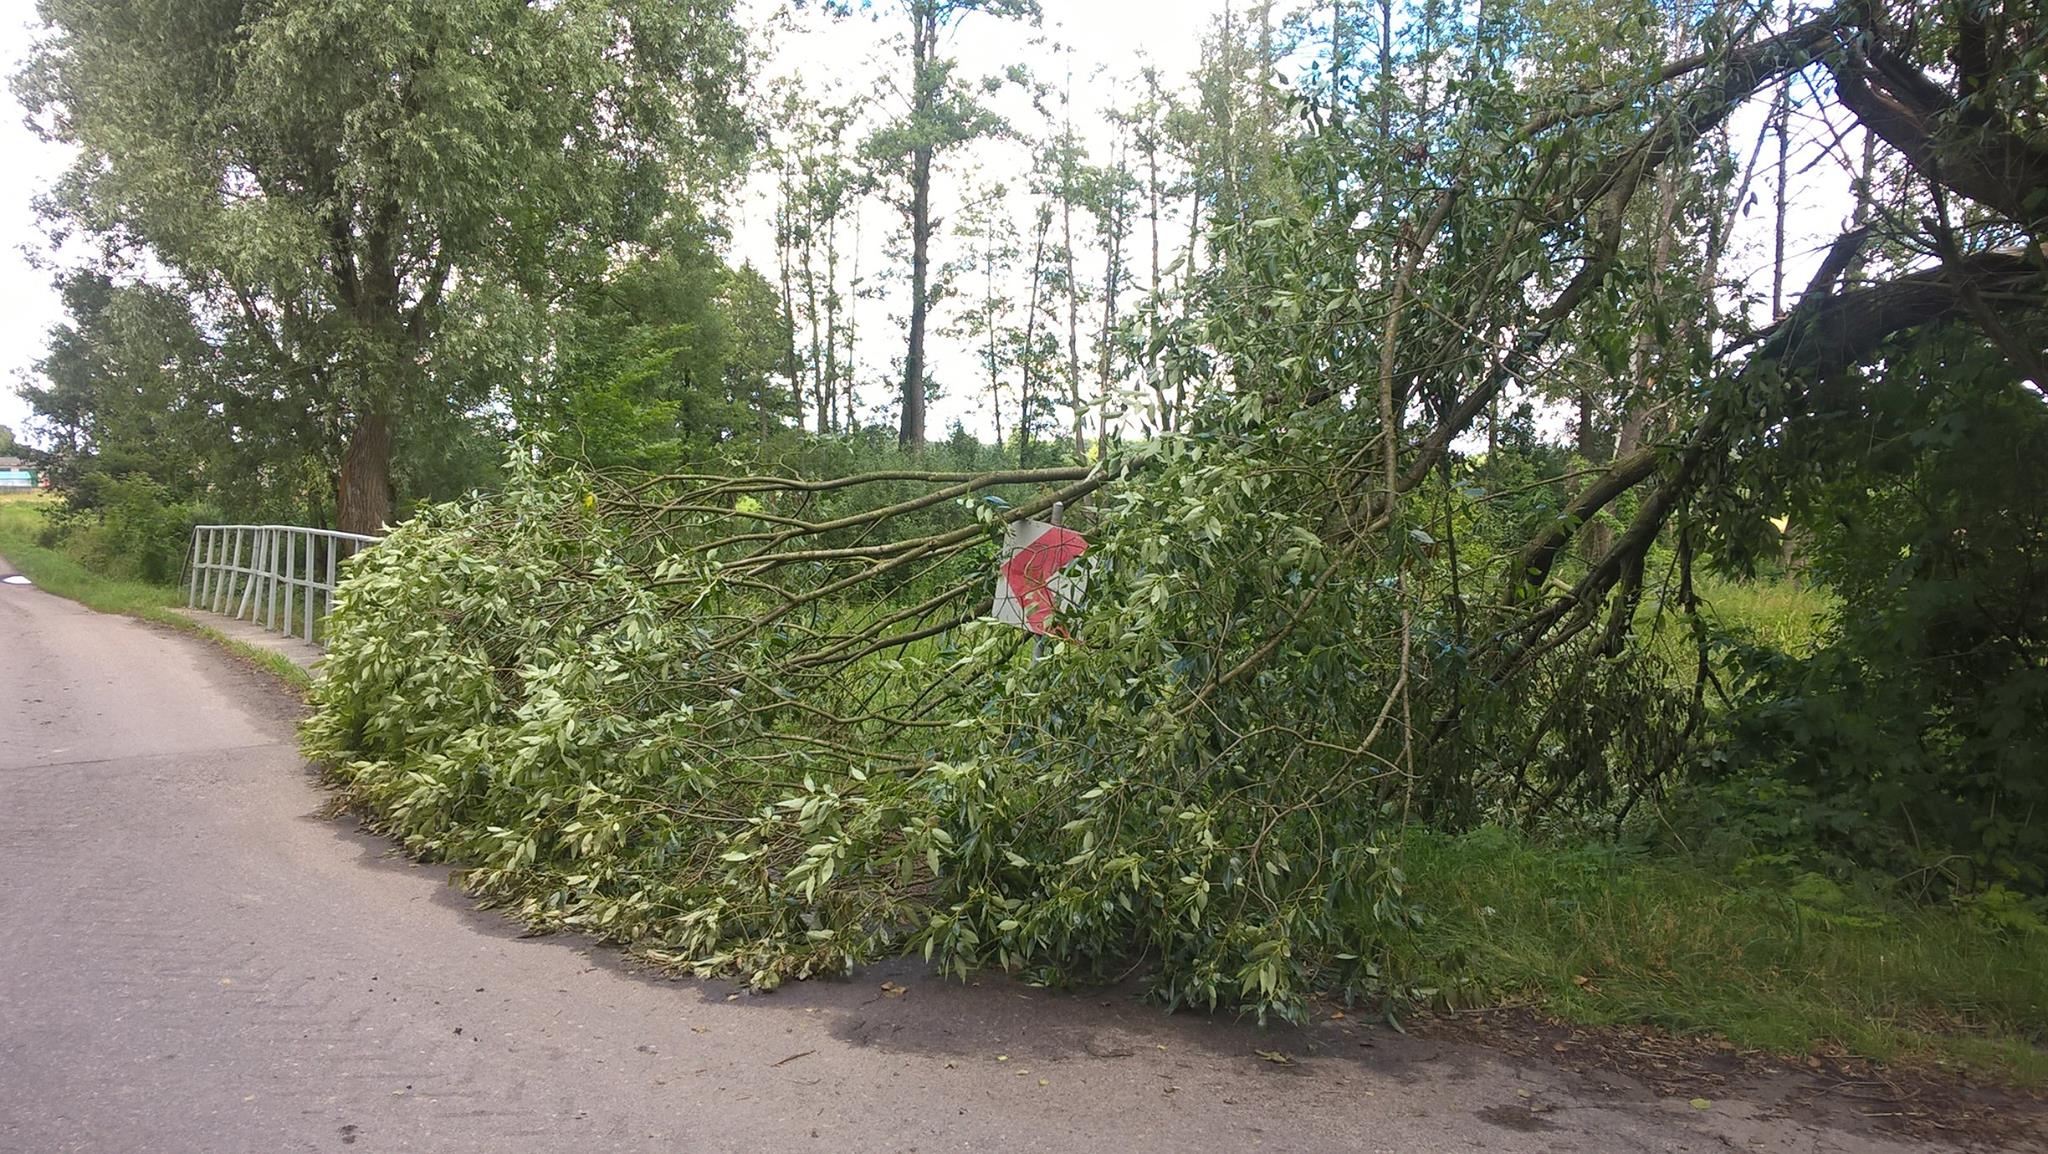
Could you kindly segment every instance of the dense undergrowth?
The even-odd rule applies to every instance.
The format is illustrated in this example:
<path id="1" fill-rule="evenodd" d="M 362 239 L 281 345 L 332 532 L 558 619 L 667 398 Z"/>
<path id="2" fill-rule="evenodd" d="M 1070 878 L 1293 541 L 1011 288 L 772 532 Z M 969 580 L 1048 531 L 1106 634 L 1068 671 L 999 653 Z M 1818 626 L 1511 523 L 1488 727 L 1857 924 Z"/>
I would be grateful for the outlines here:
<path id="1" fill-rule="evenodd" d="M 72 546 L 68 535 L 52 531 L 60 505 L 47 495 L 0 495 L 0 552 L 45 590 L 82 601 L 103 612 L 135 613 L 164 609 L 179 602 L 177 591 L 165 582 L 138 579 L 128 565 L 109 563 L 102 551 L 85 552 Z"/>

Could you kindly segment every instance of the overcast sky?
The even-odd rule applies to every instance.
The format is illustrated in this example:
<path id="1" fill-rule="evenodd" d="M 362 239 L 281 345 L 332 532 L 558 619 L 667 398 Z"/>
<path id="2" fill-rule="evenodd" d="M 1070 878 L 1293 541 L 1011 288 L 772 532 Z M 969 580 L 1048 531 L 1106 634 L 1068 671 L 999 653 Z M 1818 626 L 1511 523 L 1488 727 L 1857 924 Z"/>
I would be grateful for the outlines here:
<path id="1" fill-rule="evenodd" d="M 40 250 L 44 243 L 32 209 L 32 199 L 52 182 L 68 162 L 66 151 L 43 144 L 23 125 L 24 112 L 14 98 L 10 85 L 0 108 L 0 184 L 0 282 L 0 423 L 20 433 L 26 421 L 27 407 L 14 392 L 17 381 L 41 355 L 48 327 L 61 317 L 61 306 L 51 285 L 50 271 L 37 266 L 31 254 Z M 17 1 L 5 4 L 8 14 L 0 17 L 0 51 L 8 78 L 13 77 L 32 38 L 22 10 L 29 6 Z"/>

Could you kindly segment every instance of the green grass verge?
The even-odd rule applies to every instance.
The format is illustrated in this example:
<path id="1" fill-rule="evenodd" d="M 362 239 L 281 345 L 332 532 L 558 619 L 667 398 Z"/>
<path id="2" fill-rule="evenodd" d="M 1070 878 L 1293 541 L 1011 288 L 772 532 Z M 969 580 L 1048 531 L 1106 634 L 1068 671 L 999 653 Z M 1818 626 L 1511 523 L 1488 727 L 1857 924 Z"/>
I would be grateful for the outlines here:
<path id="1" fill-rule="evenodd" d="M 185 603 L 185 592 L 177 587 L 102 575 L 62 549 L 40 545 L 39 536 L 56 501 L 44 495 L 0 495 L 0 555 L 44 591 L 78 602 L 98 612 L 128 615 L 198 634 L 232 652 L 235 656 L 276 676 L 300 693 L 311 687 L 311 676 L 287 657 L 245 644 L 174 610 Z"/>
<path id="2" fill-rule="evenodd" d="M 1693 863 L 1648 859 L 1603 847 L 1558 850 L 1491 828 L 1457 838 L 1418 833 L 1403 854 L 1412 897 L 1427 919 L 1403 968 L 1417 985 L 1437 988 L 1462 1006 L 1528 1003 L 1561 1018 L 1591 1025 L 1648 1024 L 1680 1033 L 1720 1035 L 1743 1047 L 1783 1054 L 1835 1052 L 1882 1061 L 1945 1068 L 2021 1087 L 2048 1085 L 2048 931 L 1999 927 L 1966 908 L 1912 906 L 1853 896 L 1813 874 L 1786 884 L 1746 883 Z"/>

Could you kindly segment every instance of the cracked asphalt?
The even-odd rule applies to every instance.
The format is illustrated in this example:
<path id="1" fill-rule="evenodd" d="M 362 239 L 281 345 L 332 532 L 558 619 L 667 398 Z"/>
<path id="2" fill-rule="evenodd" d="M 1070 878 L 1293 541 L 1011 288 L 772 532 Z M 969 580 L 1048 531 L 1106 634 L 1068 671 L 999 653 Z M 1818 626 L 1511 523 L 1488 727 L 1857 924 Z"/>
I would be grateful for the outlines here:
<path id="1" fill-rule="evenodd" d="M 532 939 L 345 819 L 336 819 L 292 740 L 298 705 L 265 678 L 194 638 L 90 611 L 27 586 L 0 583 L 0 930 L 0 1152 L 577 1151 L 1536 1151 L 1906 1151 L 1930 1147 L 1787 1111 L 1766 1085 L 1697 1108 L 1621 1077 L 1590 1077 L 1468 1046 L 1342 1021 L 1297 1031 L 1161 1012 L 1121 991 L 1050 993 L 992 977 L 975 984 L 939 981 L 907 961 L 755 998 L 722 984 L 662 979 L 577 939 Z"/>

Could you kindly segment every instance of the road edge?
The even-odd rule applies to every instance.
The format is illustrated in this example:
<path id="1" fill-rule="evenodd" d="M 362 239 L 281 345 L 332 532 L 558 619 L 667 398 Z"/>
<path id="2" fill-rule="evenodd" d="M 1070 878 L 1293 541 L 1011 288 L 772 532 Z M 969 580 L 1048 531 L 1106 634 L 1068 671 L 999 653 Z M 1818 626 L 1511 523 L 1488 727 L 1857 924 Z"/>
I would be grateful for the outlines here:
<path id="1" fill-rule="evenodd" d="M 186 633 L 204 640 L 245 666 L 270 675 L 302 703 L 308 699 L 314 683 L 314 675 L 282 655 L 243 642 L 218 629 L 180 613 L 168 606 L 145 606 L 120 609 L 107 609 L 93 603 L 88 591 L 46 584 L 39 578 L 36 564 L 23 565 L 0 552 L 0 562 L 12 567 L 30 580 L 35 589 L 71 602 L 95 613 L 131 617 L 149 624 Z"/>

